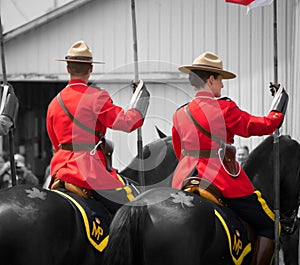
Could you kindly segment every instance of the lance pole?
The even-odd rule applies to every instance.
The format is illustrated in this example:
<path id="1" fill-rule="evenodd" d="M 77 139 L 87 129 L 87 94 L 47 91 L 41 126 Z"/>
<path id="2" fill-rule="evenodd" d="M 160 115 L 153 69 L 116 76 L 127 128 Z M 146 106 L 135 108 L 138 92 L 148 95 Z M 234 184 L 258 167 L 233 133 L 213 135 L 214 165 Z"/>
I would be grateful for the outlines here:
<path id="1" fill-rule="evenodd" d="M 9 138 L 9 145 L 10 161 L 11 175 L 12 181 L 12 185 L 15 186 L 16 186 L 16 171 L 14 157 L 14 144 L 13 125 L 9 130 L 8 136 Z M 8 84 L 7 81 L 6 68 L 5 61 L 4 44 L 3 29 L 2 25 L 1 12 L 0 13 L 0 36 L 1 56 L 2 70 L 3 86 L 4 86 Z M 10 89 L 13 89 L 12 85 L 11 87 L 10 85 Z M 13 93 L 13 91 L 10 92 Z"/>
<path id="2" fill-rule="evenodd" d="M 131 7 L 132 23 L 133 41 L 133 45 L 134 65 L 134 81 L 135 83 L 139 81 L 138 59 L 137 31 L 136 20 L 135 4 L 135 0 L 131 0 Z M 143 145 L 142 132 L 141 128 L 137 128 L 137 156 L 139 160 L 139 169 L 138 171 L 139 183 L 142 189 L 145 185 L 144 173 L 143 154 Z"/>
<path id="3" fill-rule="evenodd" d="M 280 244 L 279 240 L 280 234 L 279 235 L 280 227 L 280 174 L 279 145 L 279 139 L 280 133 L 278 127 L 274 133 L 273 147 L 274 163 L 274 195 L 275 199 L 274 202 L 275 224 L 275 250 L 274 264 L 279 265 L 279 256 Z M 273 9 L 273 27 L 274 49 L 274 83 L 277 84 L 278 82 L 278 53 L 277 40 L 278 42 L 277 33 L 277 0 L 274 0 Z"/>

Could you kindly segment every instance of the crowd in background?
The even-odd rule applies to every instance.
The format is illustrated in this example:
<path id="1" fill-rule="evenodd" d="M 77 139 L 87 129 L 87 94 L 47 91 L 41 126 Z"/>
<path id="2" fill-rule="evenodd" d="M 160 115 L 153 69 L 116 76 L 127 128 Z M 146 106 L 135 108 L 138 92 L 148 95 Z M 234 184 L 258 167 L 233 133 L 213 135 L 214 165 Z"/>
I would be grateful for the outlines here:
<path id="1" fill-rule="evenodd" d="M 239 162 L 242 167 L 243 167 L 245 162 L 248 157 L 249 153 L 249 149 L 248 146 L 244 145 L 243 146 L 239 146 L 237 149 L 236 158 L 238 162 Z"/>
<path id="2" fill-rule="evenodd" d="M 25 158 L 23 155 L 19 154 L 15 154 L 14 156 L 16 172 L 16 185 L 25 184 L 38 186 L 42 185 L 41 184 L 38 178 L 30 169 L 26 164 Z M 12 181 L 11 170 L 11 166 L 9 156 L 4 153 L 0 155 L 0 189 L 7 188 L 11 187 L 13 185 Z"/>

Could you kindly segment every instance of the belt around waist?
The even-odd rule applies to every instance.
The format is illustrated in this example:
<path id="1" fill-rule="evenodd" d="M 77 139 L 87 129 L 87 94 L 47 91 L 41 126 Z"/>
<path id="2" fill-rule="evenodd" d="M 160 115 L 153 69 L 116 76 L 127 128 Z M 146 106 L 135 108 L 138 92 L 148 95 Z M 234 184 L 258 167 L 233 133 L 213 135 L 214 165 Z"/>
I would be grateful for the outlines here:
<path id="1" fill-rule="evenodd" d="M 64 144 L 59 144 L 58 148 L 62 150 L 73 151 L 90 151 L 94 149 L 96 145 L 97 144 L 91 143 L 62 143 Z M 100 145 L 98 145 L 97 148 L 97 150 L 102 150 Z"/>
<path id="2" fill-rule="evenodd" d="M 219 157 L 218 150 L 186 150 L 185 148 L 182 152 L 183 155 L 186 156 L 190 156 L 198 158 L 215 158 Z"/>

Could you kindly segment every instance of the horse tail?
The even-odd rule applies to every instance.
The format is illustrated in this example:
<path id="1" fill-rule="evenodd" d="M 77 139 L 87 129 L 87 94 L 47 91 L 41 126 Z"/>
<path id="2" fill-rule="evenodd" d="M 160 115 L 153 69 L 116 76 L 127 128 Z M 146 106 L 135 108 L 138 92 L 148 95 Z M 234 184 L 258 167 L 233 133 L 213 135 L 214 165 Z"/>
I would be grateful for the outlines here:
<path id="1" fill-rule="evenodd" d="M 108 245 L 104 252 L 104 256 L 103 265 L 144 265 L 143 237 L 143 233 L 142 232 L 145 227 L 147 220 L 150 220 L 150 216 L 148 210 L 147 205 L 135 205 L 131 204 L 129 205 L 125 205 L 119 209 L 112 222 L 110 227 L 109 240 Z"/>

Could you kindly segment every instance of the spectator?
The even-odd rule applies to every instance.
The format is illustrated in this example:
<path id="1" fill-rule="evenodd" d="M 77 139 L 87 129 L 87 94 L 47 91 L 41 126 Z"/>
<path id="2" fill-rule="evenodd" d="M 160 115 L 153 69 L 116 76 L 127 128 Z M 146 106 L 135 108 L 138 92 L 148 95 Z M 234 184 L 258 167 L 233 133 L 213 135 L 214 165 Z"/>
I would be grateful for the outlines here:
<path id="1" fill-rule="evenodd" d="M 1 154 L 0 157 L 0 189 L 2 189 L 11 186 L 11 179 L 9 170 L 8 170 L 10 166 L 8 161 L 7 160 L 5 155 Z"/>
<path id="2" fill-rule="evenodd" d="M 248 146 L 244 145 L 243 146 L 239 146 L 237 149 L 236 157 L 238 162 L 239 162 L 242 167 L 243 167 L 245 162 L 248 157 L 249 153 L 249 149 Z"/>
<path id="3" fill-rule="evenodd" d="M 25 164 L 25 158 L 23 155 L 19 154 L 15 154 L 14 156 L 16 169 L 16 175 L 17 185 L 24 184 L 35 185 L 39 185 L 39 181 L 37 177 L 32 173 L 32 171 L 27 168 Z M 10 165 L 10 161 L 6 161 L 0 171 L 1 187 L 2 188 L 7 188 L 12 186 L 12 182 Z"/>

